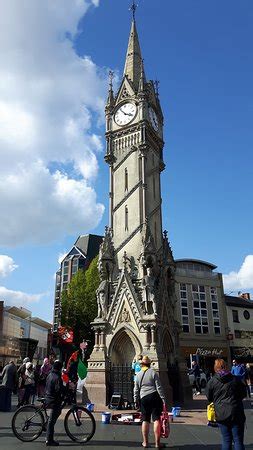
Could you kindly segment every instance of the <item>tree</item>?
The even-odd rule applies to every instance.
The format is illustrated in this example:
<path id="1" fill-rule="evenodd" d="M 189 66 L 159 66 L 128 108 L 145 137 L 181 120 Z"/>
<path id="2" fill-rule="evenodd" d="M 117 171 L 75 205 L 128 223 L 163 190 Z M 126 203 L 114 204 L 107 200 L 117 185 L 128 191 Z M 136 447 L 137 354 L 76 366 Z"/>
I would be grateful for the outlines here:
<path id="1" fill-rule="evenodd" d="M 96 291 L 100 282 L 97 264 L 98 260 L 98 256 L 93 259 L 86 271 L 80 269 L 72 278 L 67 289 L 62 294 L 61 302 L 62 306 L 62 316 L 61 321 L 62 325 L 73 329 L 74 333 L 74 344 L 79 345 L 83 339 L 90 340 L 93 345 L 94 343 L 94 334 L 90 325 L 97 315 L 97 310 Z"/>

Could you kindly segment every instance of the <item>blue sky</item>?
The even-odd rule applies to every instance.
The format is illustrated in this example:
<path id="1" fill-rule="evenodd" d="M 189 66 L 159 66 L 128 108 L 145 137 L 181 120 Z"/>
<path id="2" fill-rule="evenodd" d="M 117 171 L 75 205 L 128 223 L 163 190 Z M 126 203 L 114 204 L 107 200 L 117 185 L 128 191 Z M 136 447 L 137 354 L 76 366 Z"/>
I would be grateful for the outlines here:
<path id="1" fill-rule="evenodd" d="M 103 106 L 106 95 L 108 69 L 113 69 L 120 79 L 123 68 L 130 26 L 129 0 L 105 0 L 81 1 L 59 0 L 43 2 L 28 0 L 29 12 L 16 0 L 12 0 L 2 7 L 4 20 L 0 28 L 5 38 L 1 45 L 0 77 L 4 80 L 4 89 L 0 91 L 0 178 L 2 218 L 0 228 L 0 296 L 8 303 L 20 303 L 47 320 L 51 320 L 54 290 L 54 273 L 58 267 L 58 256 L 70 249 L 78 235 L 89 232 L 102 234 L 108 218 L 108 178 L 107 167 L 103 160 L 104 148 Z M 138 0 L 137 24 L 147 77 L 160 80 L 160 96 L 165 118 L 165 146 L 164 153 L 166 169 L 162 176 L 163 200 L 163 227 L 168 230 L 175 258 L 196 258 L 213 262 L 225 276 L 226 291 L 253 291 L 253 250 L 252 246 L 253 198 L 252 192 L 253 148 L 253 70 L 252 39 L 253 5 L 250 0 L 238 1 L 164 0 Z"/>

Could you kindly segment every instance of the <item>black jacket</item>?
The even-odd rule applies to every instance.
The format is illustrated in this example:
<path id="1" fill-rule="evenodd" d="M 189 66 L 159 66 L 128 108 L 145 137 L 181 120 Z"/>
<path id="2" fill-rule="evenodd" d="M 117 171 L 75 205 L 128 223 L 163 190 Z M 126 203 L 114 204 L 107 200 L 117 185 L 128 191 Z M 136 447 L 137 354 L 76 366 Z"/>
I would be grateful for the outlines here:
<path id="1" fill-rule="evenodd" d="M 62 403 L 63 395 L 64 391 L 63 384 L 61 377 L 61 372 L 53 370 L 52 370 L 47 377 L 45 391 L 45 402 L 47 406 L 58 406 Z"/>
<path id="2" fill-rule="evenodd" d="M 246 388 L 245 384 L 235 377 L 230 373 L 223 375 L 215 374 L 208 383 L 206 391 L 207 398 L 209 403 L 213 402 L 215 410 L 216 420 L 221 423 L 231 421 L 236 422 L 245 421 L 245 417 L 243 404 L 242 399 L 247 396 Z"/>

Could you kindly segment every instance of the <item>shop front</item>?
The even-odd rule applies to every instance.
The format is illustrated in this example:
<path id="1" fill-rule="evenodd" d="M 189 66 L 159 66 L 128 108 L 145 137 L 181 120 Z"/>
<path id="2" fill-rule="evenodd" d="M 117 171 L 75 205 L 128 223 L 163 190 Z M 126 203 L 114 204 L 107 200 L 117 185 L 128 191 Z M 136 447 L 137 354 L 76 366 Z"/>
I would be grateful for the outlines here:
<path id="1" fill-rule="evenodd" d="M 245 347 L 231 347 L 231 359 L 235 359 L 239 362 L 244 364 L 249 363 L 253 363 L 253 348 Z"/>
<path id="2" fill-rule="evenodd" d="M 221 358 L 229 362 L 229 354 L 227 346 L 225 347 L 211 347 L 201 345 L 203 346 L 197 346 L 181 347 L 181 352 L 185 359 L 187 364 L 187 368 L 191 368 L 192 361 L 197 361 L 201 369 L 205 372 L 213 373 L 214 362 L 216 358 Z"/>

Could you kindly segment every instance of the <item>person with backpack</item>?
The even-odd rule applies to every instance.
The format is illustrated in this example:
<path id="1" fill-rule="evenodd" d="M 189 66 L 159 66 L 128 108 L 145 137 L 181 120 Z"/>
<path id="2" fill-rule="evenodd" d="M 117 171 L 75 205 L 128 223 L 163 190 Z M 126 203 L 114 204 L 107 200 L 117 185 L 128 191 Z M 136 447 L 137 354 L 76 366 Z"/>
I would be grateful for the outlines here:
<path id="1" fill-rule="evenodd" d="M 214 375 L 208 383 L 206 391 L 207 398 L 209 403 L 214 403 L 215 417 L 221 432 L 222 438 L 222 450 L 232 450 L 232 441 L 234 441 L 234 450 L 246 450 L 243 442 L 244 438 L 245 417 L 243 403 L 243 399 L 247 395 L 245 383 L 241 381 L 241 379 L 233 375 L 228 369 L 226 363 L 223 359 L 216 359 L 214 366 Z"/>
<path id="2" fill-rule="evenodd" d="M 151 417 L 154 423 L 155 447 L 158 448 L 162 448 L 163 446 L 160 442 L 161 431 L 160 426 L 160 417 L 163 409 L 163 405 L 165 402 L 165 396 L 162 388 L 160 379 L 157 373 L 151 366 L 151 361 L 148 356 L 144 356 L 141 361 L 141 371 L 138 372 L 136 376 L 134 390 L 134 400 L 136 408 L 140 407 L 142 415 L 142 434 L 143 438 L 142 447 L 148 448 L 149 444 L 148 440 Z"/>

